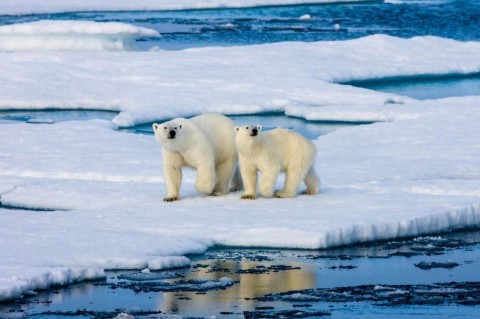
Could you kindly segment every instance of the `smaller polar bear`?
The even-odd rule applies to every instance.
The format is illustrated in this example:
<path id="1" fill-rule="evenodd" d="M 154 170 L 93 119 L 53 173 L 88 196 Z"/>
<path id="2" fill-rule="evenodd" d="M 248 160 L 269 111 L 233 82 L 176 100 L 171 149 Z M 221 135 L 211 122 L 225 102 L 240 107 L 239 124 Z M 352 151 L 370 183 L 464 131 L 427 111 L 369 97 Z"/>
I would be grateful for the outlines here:
<path id="1" fill-rule="evenodd" d="M 153 128 L 156 139 L 162 145 L 163 165 L 164 178 L 167 186 L 167 195 L 163 200 L 169 202 L 178 200 L 182 177 L 182 167 L 194 168 L 197 172 L 195 186 L 198 191 L 208 195 L 223 195 L 228 193 L 231 180 L 232 182 L 232 190 L 237 190 L 241 188 L 241 178 L 236 170 L 238 162 L 238 155 L 236 150 L 235 141 L 234 123 L 228 118 L 220 114 L 205 114 L 188 119 L 182 118 L 177 118 L 161 124 L 153 123 Z"/>
<path id="2" fill-rule="evenodd" d="M 248 125 L 236 128 L 236 144 L 239 156 L 241 173 L 245 190 L 242 199 L 256 199 L 257 171 L 261 172 L 262 176 L 259 186 L 259 192 L 265 197 L 296 197 L 297 188 L 303 180 L 307 187 L 303 194 L 315 194 L 319 192 L 320 181 L 313 166 L 317 151 L 314 143 L 297 133 L 283 129 L 276 129 L 261 133 L 262 126 Z M 274 186 L 280 172 L 286 172 L 285 184 L 282 190 L 274 192 Z"/>

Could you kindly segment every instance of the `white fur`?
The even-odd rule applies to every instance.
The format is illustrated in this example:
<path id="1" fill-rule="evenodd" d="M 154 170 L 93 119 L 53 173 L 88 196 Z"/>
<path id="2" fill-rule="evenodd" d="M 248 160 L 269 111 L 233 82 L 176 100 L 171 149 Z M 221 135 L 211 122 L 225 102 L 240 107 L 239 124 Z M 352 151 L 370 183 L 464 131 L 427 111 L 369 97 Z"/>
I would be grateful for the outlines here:
<path id="1" fill-rule="evenodd" d="M 154 123 L 153 127 L 156 139 L 162 146 L 164 179 L 167 187 L 167 197 L 163 200 L 168 201 L 178 200 L 182 177 L 182 167 L 191 167 L 197 171 L 195 186 L 198 191 L 208 195 L 223 195 L 227 193 L 229 184 L 234 174 L 238 161 L 238 157 L 235 145 L 234 123 L 225 116 L 218 114 L 205 114 L 188 119 L 182 118 L 177 118 L 161 124 Z M 240 187 L 238 178 L 234 178 L 233 187 L 236 191 Z M 169 139 L 169 135 L 171 131 L 175 132 L 175 136 Z"/>
<path id="2" fill-rule="evenodd" d="M 303 194 L 315 194 L 319 192 L 320 182 L 313 166 L 317 150 L 313 142 L 299 134 L 285 129 L 276 129 L 266 132 L 261 132 L 261 126 L 247 125 L 236 128 L 236 144 L 239 156 L 241 173 L 245 189 L 242 199 L 256 199 L 257 174 L 259 170 L 262 174 L 262 178 L 259 184 L 259 192 L 265 197 L 295 197 L 298 187 L 303 180 L 307 187 Z M 281 171 L 286 173 L 285 183 L 282 190 L 274 192 L 274 186 Z"/>

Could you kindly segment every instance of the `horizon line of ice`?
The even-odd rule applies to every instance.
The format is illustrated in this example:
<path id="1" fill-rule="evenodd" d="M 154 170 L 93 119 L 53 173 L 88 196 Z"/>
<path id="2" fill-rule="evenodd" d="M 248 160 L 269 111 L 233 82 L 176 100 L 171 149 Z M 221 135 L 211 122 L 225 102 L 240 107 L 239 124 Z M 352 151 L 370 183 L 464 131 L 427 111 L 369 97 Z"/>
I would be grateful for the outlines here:
<path id="1" fill-rule="evenodd" d="M 55 21 L 47 20 L 41 20 L 36 22 L 22 23 L 4 26 L 0 26 L 0 52 L 24 51 L 39 50 L 46 51 L 50 50 L 77 51 L 137 51 L 136 39 L 143 37 L 159 37 L 160 35 L 157 31 L 124 23 L 62 20 Z"/>
<path id="2" fill-rule="evenodd" d="M 107 0 L 100 1 L 96 0 L 66 1 L 62 0 L 50 0 L 46 1 L 38 0 L 9 0 L 8 3 L 4 0 L 0 5 L 0 15 L 17 15 L 38 14 L 57 13 L 80 12 L 121 11 L 153 11 L 209 9 L 244 8 L 270 6 L 300 5 L 307 4 L 357 3 L 368 2 L 370 0 L 245 0 L 241 1 L 235 0 L 212 0 L 200 2 L 192 0 L 165 0 L 161 1 L 153 0 L 125 0 L 121 1 Z"/>

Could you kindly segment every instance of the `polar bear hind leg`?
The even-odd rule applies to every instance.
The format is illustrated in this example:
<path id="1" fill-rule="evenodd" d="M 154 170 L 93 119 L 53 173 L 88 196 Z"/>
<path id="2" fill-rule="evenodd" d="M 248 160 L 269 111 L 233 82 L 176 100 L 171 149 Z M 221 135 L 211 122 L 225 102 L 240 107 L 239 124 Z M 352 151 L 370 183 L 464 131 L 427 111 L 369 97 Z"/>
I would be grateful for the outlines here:
<path id="1" fill-rule="evenodd" d="M 212 195 L 215 196 L 219 196 L 227 194 L 229 191 L 229 185 L 235 171 L 236 163 L 230 160 L 227 160 L 217 165 L 216 170 L 216 183 L 213 190 Z"/>
<path id="2" fill-rule="evenodd" d="M 262 176 L 259 185 L 259 191 L 262 196 L 267 197 L 272 197 L 274 194 L 274 187 L 279 175 L 280 171 L 280 169 L 275 167 L 271 167 L 267 170 L 262 171 Z"/>
<path id="3" fill-rule="evenodd" d="M 317 194 L 320 188 L 320 180 L 318 176 L 315 171 L 314 167 L 312 165 L 308 171 L 304 181 L 307 187 L 302 193 L 302 194 L 309 195 L 313 195 Z"/>
<path id="4" fill-rule="evenodd" d="M 286 172 L 284 187 L 282 190 L 275 192 L 275 197 L 283 198 L 290 197 L 296 197 L 298 187 L 304 178 L 306 173 L 305 169 L 300 168 L 300 169 L 294 167 L 293 169 L 287 169 Z"/>
<path id="5" fill-rule="evenodd" d="M 234 192 L 239 191 L 243 189 L 243 181 L 241 175 L 240 170 L 238 166 L 237 167 L 236 165 L 234 174 L 232 178 L 230 188 L 230 192 Z"/>

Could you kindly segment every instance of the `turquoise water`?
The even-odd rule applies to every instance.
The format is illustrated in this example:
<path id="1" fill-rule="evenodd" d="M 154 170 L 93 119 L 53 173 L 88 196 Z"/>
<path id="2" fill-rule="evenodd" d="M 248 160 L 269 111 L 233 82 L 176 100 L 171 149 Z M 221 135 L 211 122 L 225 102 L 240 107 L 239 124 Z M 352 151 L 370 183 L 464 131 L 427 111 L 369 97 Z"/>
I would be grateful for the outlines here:
<path id="1" fill-rule="evenodd" d="M 421 100 L 428 99 L 436 99 L 457 96 L 473 96 L 480 95 L 480 74 L 472 74 L 474 75 L 462 76 L 431 77 L 413 78 L 388 79 L 369 81 L 360 81 L 345 83 L 351 85 L 378 91 L 396 94 L 410 97 Z"/>

